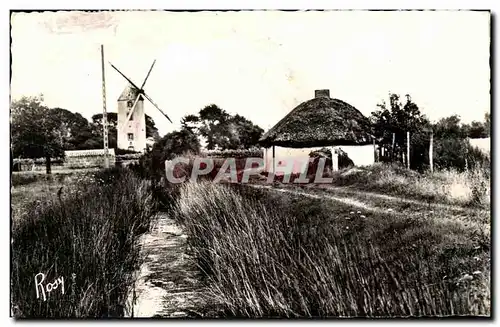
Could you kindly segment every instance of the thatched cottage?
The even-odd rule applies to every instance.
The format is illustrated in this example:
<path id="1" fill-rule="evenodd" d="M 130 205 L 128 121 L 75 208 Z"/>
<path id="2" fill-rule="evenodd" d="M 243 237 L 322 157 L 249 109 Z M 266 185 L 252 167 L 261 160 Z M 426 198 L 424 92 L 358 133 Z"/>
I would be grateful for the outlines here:
<path id="1" fill-rule="evenodd" d="M 304 167 L 304 163 L 308 161 L 310 153 L 326 147 L 331 149 L 333 170 L 338 170 L 337 148 L 341 148 L 357 166 L 369 165 L 374 163 L 375 155 L 369 120 L 358 110 L 342 100 L 330 98 L 329 90 L 316 90 L 314 98 L 300 104 L 288 114 L 266 133 L 262 137 L 259 142 L 264 148 L 265 171 L 274 172 L 277 166 L 283 166 L 291 160 L 294 162 L 293 173 L 301 172 Z"/>

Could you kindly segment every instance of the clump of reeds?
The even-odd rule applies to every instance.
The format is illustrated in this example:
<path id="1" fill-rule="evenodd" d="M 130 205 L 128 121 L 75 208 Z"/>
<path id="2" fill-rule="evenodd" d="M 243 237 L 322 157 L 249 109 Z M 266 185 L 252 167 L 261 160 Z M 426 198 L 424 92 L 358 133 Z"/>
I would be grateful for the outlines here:
<path id="1" fill-rule="evenodd" d="M 11 286 L 13 314 L 19 318 L 60 318 L 122 317 L 128 289 L 132 282 L 132 272 L 138 268 L 139 258 L 137 238 L 149 228 L 156 209 L 149 182 L 137 178 L 129 172 L 113 169 L 98 174 L 92 178 L 80 181 L 78 185 L 69 185 L 56 197 L 33 203 L 28 209 L 26 214 L 14 224 L 12 232 L 12 259 Z M 35 277 L 39 273 L 45 274 L 47 282 L 52 282 L 59 277 L 64 277 L 65 291 L 63 295 L 60 288 L 49 293 L 46 301 L 36 298 Z"/>

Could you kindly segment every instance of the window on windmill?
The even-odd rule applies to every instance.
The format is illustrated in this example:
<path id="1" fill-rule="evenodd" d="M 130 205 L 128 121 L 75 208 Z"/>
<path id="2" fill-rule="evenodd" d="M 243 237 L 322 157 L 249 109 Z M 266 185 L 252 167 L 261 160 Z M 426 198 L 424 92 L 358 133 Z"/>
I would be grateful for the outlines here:
<path id="1" fill-rule="evenodd" d="M 130 114 L 129 122 L 130 121 L 134 120 L 133 119 L 133 115 L 134 114 L 130 115 L 131 112 L 129 111 L 131 110 L 127 111 L 126 117 L 129 117 Z"/>
<path id="2" fill-rule="evenodd" d="M 133 106 L 133 101 L 129 101 L 128 100 L 127 105 L 128 108 L 132 108 Z"/>
<path id="3" fill-rule="evenodd" d="M 128 139 L 129 141 L 133 141 L 134 137 L 133 133 L 128 133 Z"/>

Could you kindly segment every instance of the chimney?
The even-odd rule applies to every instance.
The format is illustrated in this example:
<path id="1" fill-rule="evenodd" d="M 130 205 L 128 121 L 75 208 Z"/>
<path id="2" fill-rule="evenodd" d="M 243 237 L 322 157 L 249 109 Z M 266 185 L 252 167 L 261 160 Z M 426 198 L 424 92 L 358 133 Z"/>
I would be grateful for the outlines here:
<path id="1" fill-rule="evenodd" d="M 329 90 L 327 89 L 323 89 L 321 90 L 315 90 L 315 98 L 324 97 L 325 97 L 329 98 L 330 96 Z"/>

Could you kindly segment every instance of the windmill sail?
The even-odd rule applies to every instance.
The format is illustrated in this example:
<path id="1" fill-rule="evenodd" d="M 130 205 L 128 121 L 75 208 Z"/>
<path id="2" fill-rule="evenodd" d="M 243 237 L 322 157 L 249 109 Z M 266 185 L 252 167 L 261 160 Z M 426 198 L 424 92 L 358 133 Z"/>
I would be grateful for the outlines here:
<path id="1" fill-rule="evenodd" d="M 156 60 L 154 60 L 140 88 L 134 83 L 124 74 L 116 67 L 110 62 L 109 63 L 117 72 L 129 82 L 129 87 L 124 90 L 120 97 L 118 101 L 132 98 L 136 100 L 135 101 L 130 112 L 129 113 L 125 122 L 126 123 L 129 121 L 132 114 L 136 107 L 139 100 L 142 100 L 140 96 L 144 97 L 155 107 L 172 123 L 172 121 L 166 113 L 161 110 L 157 104 L 153 101 L 151 97 L 146 94 L 143 88 L 146 83 L 155 64 Z"/>
<path id="2" fill-rule="evenodd" d="M 152 104 L 172 123 L 171 119 L 168 116 L 168 115 L 161 110 L 155 102 L 154 104 L 154 101 L 145 93 L 143 93 L 144 97 L 146 97 L 146 99 L 148 99 L 151 104 Z"/>

